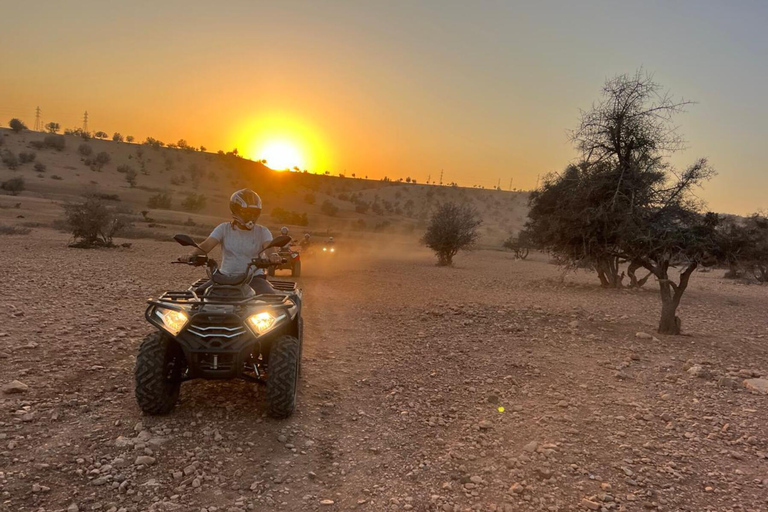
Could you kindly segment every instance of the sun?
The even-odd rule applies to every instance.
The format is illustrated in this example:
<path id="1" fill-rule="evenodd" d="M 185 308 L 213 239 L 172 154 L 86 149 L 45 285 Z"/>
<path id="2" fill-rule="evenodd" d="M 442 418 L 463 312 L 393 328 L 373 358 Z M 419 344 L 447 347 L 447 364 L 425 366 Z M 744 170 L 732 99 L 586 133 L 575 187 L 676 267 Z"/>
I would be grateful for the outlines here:
<path id="1" fill-rule="evenodd" d="M 265 160 L 268 167 L 275 170 L 281 170 L 297 168 L 304 169 L 304 160 L 300 151 L 295 145 L 287 141 L 271 141 L 266 143 L 258 153 L 257 158 Z"/>

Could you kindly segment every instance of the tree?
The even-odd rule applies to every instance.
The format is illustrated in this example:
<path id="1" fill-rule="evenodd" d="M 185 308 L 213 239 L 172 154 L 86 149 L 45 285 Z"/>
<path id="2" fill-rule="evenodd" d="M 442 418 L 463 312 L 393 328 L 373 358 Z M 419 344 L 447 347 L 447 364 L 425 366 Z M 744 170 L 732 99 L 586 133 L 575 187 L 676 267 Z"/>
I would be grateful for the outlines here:
<path id="1" fill-rule="evenodd" d="M 433 213 L 426 231 L 421 241 L 436 253 L 439 266 L 452 266 L 454 256 L 461 250 L 470 250 L 479 237 L 478 228 L 482 222 L 476 209 L 472 205 L 447 202 L 438 206 Z"/>
<path id="2" fill-rule="evenodd" d="M 637 282 L 633 271 L 643 267 L 659 280 L 662 311 L 658 329 L 661 334 L 680 334 L 680 321 L 675 312 L 697 266 L 725 260 L 727 249 L 717 231 L 719 218 L 714 214 L 702 215 L 702 206 L 692 192 L 715 174 L 704 158 L 699 160 L 682 172 L 676 172 L 664 157 L 684 146 L 672 118 L 690 102 L 672 100 L 650 76 L 639 71 L 633 76 L 621 75 L 606 82 L 601 100 L 586 112 L 582 112 L 580 125 L 572 134 L 572 139 L 582 154 L 582 163 L 568 167 L 563 174 L 547 176 L 542 187 L 531 195 L 531 212 L 526 228 L 536 242 L 570 264 L 587 264 L 596 269 L 604 286 L 620 286 L 624 276 L 619 269 L 620 262 L 629 262 L 630 279 Z M 675 267 L 681 268 L 677 283 L 672 278 L 669 270 Z"/>
<path id="3" fill-rule="evenodd" d="M 516 259 L 520 259 L 525 260 L 529 254 L 531 246 L 530 234 L 526 231 L 522 231 L 517 236 L 511 235 L 503 242 L 502 246 L 513 251 Z"/>
<path id="4" fill-rule="evenodd" d="M 91 162 L 91 169 L 95 171 L 100 172 L 105 165 L 111 161 L 111 157 L 108 153 L 104 152 L 99 152 Z"/>
<path id="5" fill-rule="evenodd" d="M 134 139 L 134 136 L 130 135 L 129 134 L 126 138 L 126 141 L 130 143 L 133 143 Z"/>
<path id="6" fill-rule="evenodd" d="M 339 210 L 338 206 L 337 206 L 331 201 L 326 199 L 321 206 L 321 212 L 327 215 L 332 216 L 336 216 Z"/>
<path id="7" fill-rule="evenodd" d="M 172 201 L 172 197 L 170 193 L 167 192 L 163 192 L 152 196 L 148 199 L 147 204 L 148 207 L 154 209 L 171 209 Z"/>
<path id="8" fill-rule="evenodd" d="M 91 155 L 93 151 L 92 147 L 88 144 L 84 142 L 78 146 L 78 152 L 81 156 L 86 157 Z"/>
<path id="9" fill-rule="evenodd" d="M 99 139 L 105 139 L 109 136 L 108 135 L 106 132 L 102 131 L 97 131 L 93 136 Z"/>
<path id="10" fill-rule="evenodd" d="M 98 198 L 94 196 L 87 196 L 84 201 L 77 203 L 64 203 L 65 223 L 77 242 L 71 246 L 87 248 L 94 247 L 113 247 L 112 239 L 121 230 L 128 226 L 128 222 L 122 217 L 116 214 L 114 210 L 108 207 Z"/>
<path id="11" fill-rule="evenodd" d="M 182 201 L 181 205 L 183 209 L 193 212 L 197 212 L 205 208 L 207 201 L 206 197 L 201 194 L 195 194 L 193 193 L 188 196 Z"/>
<path id="12" fill-rule="evenodd" d="M 123 137 L 119 132 L 115 132 L 112 137 L 112 140 L 115 142 L 123 142 L 124 138 Z"/>
<path id="13" fill-rule="evenodd" d="M 3 163 L 6 166 L 10 169 L 13 170 L 17 169 L 20 164 L 17 155 L 7 149 L 2 151 L 0 155 L 0 159 Z"/>
<path id="14" fill-rule="evenodd" d="M 25 183 L 23 177 L 14 177 L 0 184 L 0 188 L 8 192 L 13 196 L 16 196 L 25 189 Z"/>
<path id="15" fill-rule="evenodd" d="M 56 122 L 50 122 L 45 125 L 45 129 L 50 133 L 53 134 L 57 134 L 60 129 L 60 124 Z"/>
<path id="16" fill-rule="evenodd" d="M 57 150 L 58 151 L 63 151 L 66 146 L 66 140 L 64 136 L 55 134 L 49 134 L 44 137 L 43 143 L 45 147 Z"/>
<path id="17" fill-rule="evenodd" d="M 16 133 L 18 133 L 23 130 L 27 129 L 27 126 L 20 120 L 16 118 L 12 118 L 9 123 L 9 127 Z"/>
<path id="18" fill-rule="evenodd" d="M 137 172 L 132 168 L 128 168 L 125 173 L 125 179 L 128 184 L 129 184 L 130 188 L 134 188 L 136 186 L 137 180 L 136 181 L 137 176 Z"/>

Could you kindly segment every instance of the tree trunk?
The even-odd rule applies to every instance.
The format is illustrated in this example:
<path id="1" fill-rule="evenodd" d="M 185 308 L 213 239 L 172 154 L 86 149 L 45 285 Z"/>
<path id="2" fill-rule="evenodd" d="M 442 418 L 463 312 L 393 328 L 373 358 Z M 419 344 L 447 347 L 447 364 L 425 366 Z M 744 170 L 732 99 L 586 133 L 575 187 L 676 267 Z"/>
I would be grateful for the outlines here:
<path id="1" fill-rule="evenodd" d="M 621 288 L 624 275 L 619 273 L 619 257 L 604 257 L 597 260 L 595 267 L 599 278 L 601 282 L 601 286 L 605 288 Z"/>
<path id="2" fill-rule="evenodd" d="M 697 262 L 690 263 L 686 269 L 681 273 L 679 283 L 675 283 L 669 279 L 668 274 L 669 262 L 664 262 L 657 268 L 655 273 L 659 279 L 662 310 L 658 330 L 659 334 L 666 334 L 677 335 L 681 333 L 681 322 L 680 318 L 676 316 L 676 311 L 679 305 L 681 299 L 688 285 L 691 274 L 698 266 Z"/>
<path id="3" fill-rule="evenodd" d="M 628 267 L 627 274 L 630 279 L 630 287 L 635 288 L 639 288 L 643 286 L 647 281 L 652 274 L 652 272 L 650 272 L 644 277 L 638 280 L 636 276 L 636 271 L 641 268 L 642 268 L 642 264 L 635 260 L 633 260 Z"/>

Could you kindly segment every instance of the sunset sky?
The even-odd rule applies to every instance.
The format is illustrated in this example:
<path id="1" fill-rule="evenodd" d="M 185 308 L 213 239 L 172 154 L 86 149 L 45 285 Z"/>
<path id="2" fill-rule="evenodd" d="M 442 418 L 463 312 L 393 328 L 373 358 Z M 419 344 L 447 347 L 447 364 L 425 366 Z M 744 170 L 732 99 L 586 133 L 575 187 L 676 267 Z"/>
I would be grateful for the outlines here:
<path id="1" fill-rule="evenodd" d="M 89 112 L 89 129 L 173 142 L 181 138 L 212 150 L 238 148 L 241 154 L 256 159 L 268 154 L 287 155 L 309 171 L 392 177 L 436 178 L 444 168 L 446 182 L 457 181 L 460 185 L 509 186 L 532 189 L 539 175 L 563 169 L 576 155 L 565 133 L 577 123 L 580 108 L 589 108 L 606 77 L 644 67 L 677 96 L 699 102 L 677 120 L 690 148 L 673 159 L 680 166 L 706 155 L 719 173 L 702 194 L 713 210 L 744 213 L 768 207 L 768 151 L 768 3 L 760 1 L 515 2 L 383 1 L 379 2 L 131 1 L 30 1 L 4 2 L 0 19 L 0 119 L 19 117 L 32 126 L 35 106 L 41 106 L 44 122 L 57 121 L 64 127 L 80 127 L 84 110 Z"/>

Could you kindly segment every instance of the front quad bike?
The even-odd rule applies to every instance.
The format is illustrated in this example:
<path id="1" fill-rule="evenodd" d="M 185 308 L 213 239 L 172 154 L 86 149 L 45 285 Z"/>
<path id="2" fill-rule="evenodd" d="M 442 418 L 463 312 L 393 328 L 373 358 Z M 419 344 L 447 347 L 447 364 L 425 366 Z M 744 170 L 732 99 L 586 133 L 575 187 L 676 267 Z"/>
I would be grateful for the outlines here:
<path id="1" fill-rule="evenodd" d="M 145 414 L 158 415 L 170 412 L 179 398 L 181 383 L 193 379 L 230 379 L 239 378 L 265 385 L 268 414 L 275 418 L 286 418 L 294 412 L 302 349 L 301 292 L 292 281 L 270 281 L 278 293 L 257 295 L 249 285 L 255 269 L 268 268 L 275 263 L 260 257 L 252 260 L 245 275 L 229 276 L 219 272 L 215 261 L 205 256 L 197 256 L 188 264 L 207 267 L 208 279 L 201 279 L 184 291 L 168 291 L 156 299 L 149 299 L 145 317 L 158 331 L 147 336 L 141 344 L 135 365 L 135 395 L 139 406 Z M 187 235 L 177 235 L 173 238 L 183 246 L 197 246 Z M 276 247 L 287 243 L 286 237 L 277 237 L 269 246 Z"/>
<path id="2" fill-rule="evenodd" d="M 280 248 L 279 255 L 283 263 L 268 267 L 268 276 L 274 276 L 276 271 L 276 270 L 291 269 L 291 277 L 300 277 L 301 273 L 301 263 L 300 252 L 288 247 Z"/>

